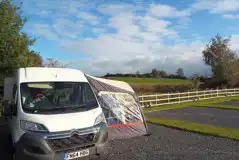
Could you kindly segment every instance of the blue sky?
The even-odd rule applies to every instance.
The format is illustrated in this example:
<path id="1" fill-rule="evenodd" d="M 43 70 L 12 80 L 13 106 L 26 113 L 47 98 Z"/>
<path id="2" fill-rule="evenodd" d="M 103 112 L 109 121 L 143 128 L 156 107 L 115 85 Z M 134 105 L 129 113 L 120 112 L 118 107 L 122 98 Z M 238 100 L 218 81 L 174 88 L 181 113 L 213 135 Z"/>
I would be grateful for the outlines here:
<path id="1" fill-rule="evenodd" d="M 139 0 L 125 0 L 121 1 L 113 0 L 54 0 L 50 1 L 46 0 L 26 0 L 23 4 L 24 15 L 30 18 L 22 30 L 38 40 L 32 48 L 39 52 L 43 58 L 55 58 L 67 63 L 71 63 L 73 67 L 94 75 L 101 75 L 107 73 L 124 72 L 145 72 L 149 71 L 153 68 L 163 69 L 169 72 L 174 73 L 179 66 L 184 69 L 187 75 L 195 73 L 210 74 L 208 67 L 203 64 L 201 52 L 206 43 L 219 32 L 223 36 L 232 36 L 231 47 L 235 51 L 239 50 L 237 43 L 239 39 L 239 0 L 153 0 L 149 1 Z"/>

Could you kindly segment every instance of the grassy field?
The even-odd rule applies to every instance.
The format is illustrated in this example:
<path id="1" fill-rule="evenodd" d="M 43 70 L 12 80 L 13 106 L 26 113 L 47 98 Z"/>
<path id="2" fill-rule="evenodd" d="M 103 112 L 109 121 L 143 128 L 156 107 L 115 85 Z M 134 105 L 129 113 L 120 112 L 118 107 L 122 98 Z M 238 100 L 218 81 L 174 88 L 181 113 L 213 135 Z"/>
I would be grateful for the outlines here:
<path id="1" fill-rule="evenodd" d="M 129 83 L 134 90 L 138 95 L 143 94 L 160 93 L 173 92 L 176 90 L 180 91 L 181 92 L 190 90 L 193 88 L 193 84 L 191 80 L 180 79 L 166 78 L 146 78 L 128 77 L 107 77 L 107 79 L 124 81 L 125 82 Z"/>
<path id="2" fill-rule="evenodd" d="M 155 84 L 186 84 L 193 83 L 189 80 L 180 79 L 164 78 L 145 78 L 129 77 L 107 77 L 107 79 L 117 80 L 124 81 L 131 84 L 152 84 L 150 85 Z"/>
<path id="3" fill-rule="evenodd" d="M 199 133 L 222 137 L 239 140 L 239 129 L 226 128 L 224 127 L 198 123 L 187 121 L 178 120 L 163 118 L 154 117 L 146 116 L 147 121 L 151 123 L 158 124 L 165 126 L 182 130 L 185 130 Z M 239 96 L 235 97 L 230 97 L 216 98 L 198 101 L 196 102 L 189 102 L 178 104 L 166 105 L 158 106 L 150 108 L 144 108 L 144 112 L 146 113 L 148 112 L 166 110 L 176 108 L 181 108 L 190 106 L 201 107 L 210 107 L 224 109 L 230 109 L 239 110 L 239 106 L 235 106 L 225 105 L 214 104 L 214 103 L 219 102 L 234 100 L 239 100 Z"/>

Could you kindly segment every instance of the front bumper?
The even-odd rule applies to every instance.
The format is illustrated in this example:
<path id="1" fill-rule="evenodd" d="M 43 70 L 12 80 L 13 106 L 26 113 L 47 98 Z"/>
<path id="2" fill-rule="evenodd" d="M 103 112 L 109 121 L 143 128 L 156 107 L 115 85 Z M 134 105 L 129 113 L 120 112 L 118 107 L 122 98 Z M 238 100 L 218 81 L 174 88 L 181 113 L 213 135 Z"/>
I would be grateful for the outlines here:
<path id="1" fill-rule="evenodd" d="M 107 153 L 109 144 L 108 137 L 108 132 L 106 123 L 102 123 L 101 126 L 100 130 L 97 135 L 97 138 L 93 141 L 89 143 L 87 143 L 76 145 L 72 147 L 59 149 L 54 148 L 50 145 L 48 140 L 42 136 L 39 135 L 34 133 L 25 133 L 15 145 L 16 157 L 17 160 L 64 160 L 65 158 L 65 154 L 71 152 L 78 151 L 86 149 L 89 149 L 89 152 L 90 156 L 94 155 L 103 154 Z M 82 157 L 83 160 L 86 157 Z"/>

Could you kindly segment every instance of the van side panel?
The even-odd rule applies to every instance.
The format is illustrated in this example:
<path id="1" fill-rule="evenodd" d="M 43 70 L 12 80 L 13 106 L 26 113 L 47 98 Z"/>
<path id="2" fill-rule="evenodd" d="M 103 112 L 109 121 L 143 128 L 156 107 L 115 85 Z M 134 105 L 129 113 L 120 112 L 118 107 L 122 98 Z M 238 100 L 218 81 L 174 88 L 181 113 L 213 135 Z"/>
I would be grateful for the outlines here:
<path id="1" fill-rule="evenodd" d="M 6 77 L 4 80 L 4 95 L 3 100 L 12 100 L 13 96 L 13 89 L 15 81 L 14 77 Z"/>

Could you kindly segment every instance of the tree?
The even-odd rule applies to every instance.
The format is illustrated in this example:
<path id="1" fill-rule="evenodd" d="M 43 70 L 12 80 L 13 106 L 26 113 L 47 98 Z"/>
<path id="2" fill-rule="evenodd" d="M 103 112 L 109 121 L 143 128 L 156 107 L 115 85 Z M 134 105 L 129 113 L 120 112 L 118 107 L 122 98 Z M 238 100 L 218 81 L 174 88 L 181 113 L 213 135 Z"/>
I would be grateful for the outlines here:
<path id="1" fill-rule="evenodd" d="M 229 47 L 230 37 L 226 38 L 224 38 L 218 34 L 216 36 L 211 38 L 210 42 L 206 46 L 202 53 L 203 55 L 203 59 L 206 65 L 209 65 L 213 74 L 213 78 L 217 79 L 221 81 L 225 81 L 229 82 L 231 77 L 232 77 L 234 64 L 233 66 L 232 64 L 235 63 L 236 56 L 237 55 L 233 53 Z"/>
<path id="2" fill-rule="evenodd" d="M 158 77 L 159 75 L 159 74 L 158 70 L 154 68 L 155 69 L 152 69 L 151 73 L 153 77 Z"/>
<path id="3" fill-rule="evenodd" d="M 182 77 L 184 77 L 184 70 L 182 68 L 178 68 L 176 72 L 177 76 Z"/>
<path id="4" fill-rule="evenodd" d="M 65 64 L 53 58 L 47 58 L 46 60 L 42 65 L 42 67 L 50 67 L 63 68 L 67 68 L 71 67 L 70 64 Z"/>
<path id="5" fill-rule="evenodd" d="M 159 76 L 163 78 L 166 78 L 167 76 L 167 72 L 163 70 L 160 70 L 159 72 Z"/>
<path id="6" fill-rule="evenodd" d="M 197 91 L 198 90 L 200 86 L 200 82 L 199 75 L 198 74 L 194 74 L 191 79 L 192 79 L 193 85 L 194 90 Z"/>
<path id="7" fill-rule="evenodd" d="M 239 58 L 237 58 L 233 61 L 232 62 L 232 63 L 230 67 L 231 67 L 231 74 L 229 75 L 229 79 L 228 83 L 230 86 L 234 86 L 238 87 L 239 85 L 239 68 L 238 70 L 239 66 Z"/>
<path id="8" fill-rule="evenodd" d="M 3 0 L 1 1 L 0 2 L 0 58 L 0 71 L 1 77 L 12 75 L 16 69 L 17 68 L 21 67 L 36 66 L 41 66 L 42 61 L 40 55 L 34 51 L 29 48 L 34 44 L 35 40 L 35 39 L 29 37 L 26 33 L 22 33 L 21 30 L 27 20 L 26 18 L 21 16 L 21 12 L 20 7 L 14 5 L 12 1 L 10 0 Z"/>

